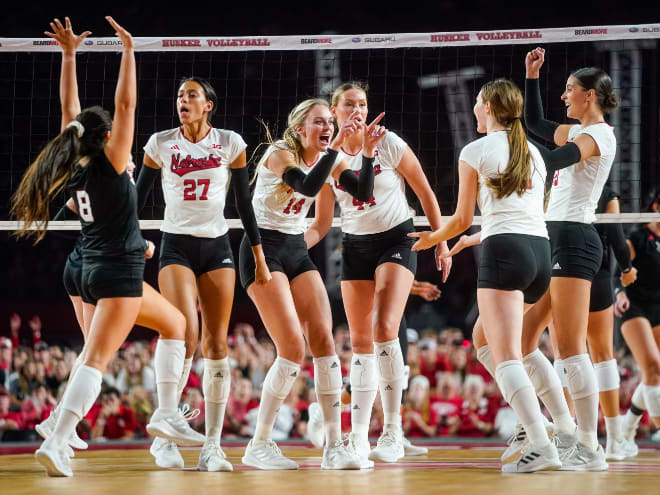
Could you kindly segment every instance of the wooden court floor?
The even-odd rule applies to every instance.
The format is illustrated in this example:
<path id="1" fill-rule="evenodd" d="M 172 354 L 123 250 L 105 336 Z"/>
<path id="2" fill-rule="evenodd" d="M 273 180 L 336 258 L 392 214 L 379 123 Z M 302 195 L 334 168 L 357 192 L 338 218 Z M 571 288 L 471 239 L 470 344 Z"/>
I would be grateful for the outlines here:
<path id="1" fill-rule="evenodd" d="M 321 451 L 300 446 L 282 449 L 285 454 L 299 462 L 302 469 L 298 471 L 267 472 L 241 466 L 242 447 L 228 446 L 225 450 L 235 469 L 234 473 L 208 473 L 195 471 L 199 451 L 194 449 L 182 450 L 187 468 L 179 471 L 163 470 L 155 466 L 147 449 L 78 451 L 73 462 L 74 478 L 49 478 L 31 454 L 0 456 L 0 495 L 55 494 L 80 495 L 115 495 L 152 494 L 161 495 L 232 494 L 292 495 L 297 494 L 331 494 L 344 495 L 437 494 L 530 495 L 649 494 L 660 495 L 660 450 L 642 450 L 637 458 L 617 463 L 610 463 L 610 471 L 600 473 L 581 473 L 553 472 L 529 474 L 502 475 L 498 461 L 501 449 L 488 446 L 433 446 L 427 456 L 407 457 L 395 464 L 377 464 L 375 470 L 355 471 L 320 471 Z"/>

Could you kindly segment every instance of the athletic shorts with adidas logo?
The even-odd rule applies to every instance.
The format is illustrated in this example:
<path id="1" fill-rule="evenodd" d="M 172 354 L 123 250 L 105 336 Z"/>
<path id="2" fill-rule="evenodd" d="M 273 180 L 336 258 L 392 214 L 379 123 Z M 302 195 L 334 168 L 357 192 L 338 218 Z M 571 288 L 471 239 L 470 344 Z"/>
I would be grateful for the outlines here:
<path id="1" fill-rule="evenodd" d="M 205 273 L 222 268 L 235 268 L 233 256 L 228 233 L 216 238 L 203 238 L 182 234 L 175 234 L 164 232 L 162 238 L 160 249 L 159 267 L 161 269 L 169 265 L 181 265 L 190 268 L 197 277 Z"/>
<path id="2" fill-rule="evenodd" d="M 594 225 L 577 222 L 559 221 L 546 222 L 551 245 L 552 269 L 552 277 L 567 277 L 578 278 L 592 281 L 600 269 L 603 252 L 602 242 Z"/>

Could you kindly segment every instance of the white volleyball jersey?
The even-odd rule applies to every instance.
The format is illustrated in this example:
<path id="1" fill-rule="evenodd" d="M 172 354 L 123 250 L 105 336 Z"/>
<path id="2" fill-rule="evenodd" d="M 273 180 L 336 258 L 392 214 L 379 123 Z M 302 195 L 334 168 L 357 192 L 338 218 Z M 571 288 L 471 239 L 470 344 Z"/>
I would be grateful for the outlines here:
<path id="1" fill-rule="evenodd" d="M 543 211 L 545 178 L 547 174 L 545 164 L 538 149 L 528 141 L 528 146 L 532 157 L 530 181 L 526 190 L 521 197 L 515 192 L 505 198 L 497 199 L 495 191 L 487 186 L 487 180 L 505 172 L 509 161 L 510 151 L 507 131 L 497 131 L 470 143 L 462 149 L 459 158 L 478 171 L 479 183 L 478 203 L 482 214 L 481 241 L 491 235 L 509 233 L 530 235 L 548 238 Z"/>
<path id="2" fill-rule="evenodd" d="M 343 189 L 335 179 L 331 181 L 334 193 L 341 210 L 341 228 L 344 233 L 363 235 L 384 232 L 400 224 L 414 216 L 414 212 L 407 203 L 405 192 L 405 182 L 402 176 L 398 173 L 397 169 L 407 145 L 399 136 L 389 130 L 376 147 L 373 165 L 374 169 L 374 187 L 372 197 L 366 202 L 359 201 Z M 347 161 L 352 171 L 359 172 L 362 166 L 362 152 L 351 155 L 342 150 L 339 154 L 341 158 Z"/>
<path id="3" fill-rule="evenodd" d="M 224 217 L 225 198 L 230 184 L 230 172 L 229 167 L 246 147 L 244 140 L 235 132 L 221 129 L 211 128 L 205 137 L 194 143 L 185 138 L 181 127 L 152 134 L 144 148 L 146 154 L 161 167 L 162 187 L 166 206 L 161 231 L 170 233 L 191 235 L 196 237 L 215 238 L 223 235 L 229 230 Z"/>
<path id="4" fill-rule="evenodd" d="M 315 200 L 315 197 L 310 197 L 294 191 L 292 195 L 284 202 L 278 200 L 277 188 L 282 183 L 282 179 L 264 165 L 272 153 L 278 150 L 287 149 L 286 144 L 282 141 L 277 141 L 276 146 L 270 145 L 261 159 L 252 203 L 257 223 L 260 228 L 278 231 L 287 234 L 302 234 L 308 229 L 305 219 L 311 206 Z M 325 153 L 321 153 L 314 163 L 308 164 L 301 160 L 300 169 L 307 175 Z M 339 155 L 332 168 L 333 170 L 339 162 Z"/>
<path id="5" fill-rule="evenodd" d="M 588 134 L 595 140 L 600 152 L 600 156 L 593 156 L 572 166 L 559 170 L 555 174 L 553 181 L 548 209 L 545 217 L 547 221 L 569 221 L 585 223 L 592 223 L 596 220 L 595 211 L 604 186 L 608 178 L 616 153 L 616 139 L 612 127 L 603 121 L 583 128 L 579 125 L 572 126 L 569 132 L 568 141 L 573 141 L 579 134 Z"/>

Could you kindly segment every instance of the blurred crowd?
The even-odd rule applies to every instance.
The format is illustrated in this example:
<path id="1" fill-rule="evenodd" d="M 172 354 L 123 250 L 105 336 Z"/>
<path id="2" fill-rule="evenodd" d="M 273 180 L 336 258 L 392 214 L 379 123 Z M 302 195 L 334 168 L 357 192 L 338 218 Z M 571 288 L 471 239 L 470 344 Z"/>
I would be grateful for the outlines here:
<path id="1" fill-rule="evenodd" d="M 451 436 L 476 437 L 498 436 L 506 439 L 514 430 L 516 419 L 512 411 L 504 402 L 494 381 L 478 361 L 473 347 L 461 329 L 430 329 L 421 330 L 407 329 L 410 377 L 402 408 L 404 434 L 411 438 Z M 36 316 L 24 323 L 19 315 L 13 314 L 9 320 L 10 336 L 0 336 L 0 439 L 4 441 L 29 441 L 38 439 L 33 427 L 47 417 L 61 398 L 79 349 L 70 349 L 48 344 L 41 339 L 41 320 Z M 80 437 L 90 440 L 127 440 L 147 437 L 145 427 L 156 406 L 155 375 L 153 365 L 155 340 L 127 342 L 114 357 L 107 370 L 101 395 L 88 415 L 78 426 Z M 274 345 L 268 338 L 257 339 L 251 325 L 238 323 L 229 333 L 229 355 L 233 376 L 223 429 L 223 438 L 250 438 L 254 432 L 261 388 L 266 373 L 276 357 Z M 312 357 L 308 354 L 299 378 L 278 414 L 273 434 L 274 440 L 306 437 L 309 404 L 315 400 Z M 204 402 L 202 390 L 203 360 L 198 351 L 182 399 L 182 412 L 197 431 L 204 432 Z M 621 378 L 621 402 L 622 414 L 628 409 L 633 391 L 641 378 L 638 368 L 624 349 L 619 349 L 617 356 Z M 348 382 L 352 351 L 348 330 L 340 325 L 334 332 L 337 353 L 341 361 L 344 380 Z M 375 437 L 381 433 L 383 418 L 381 403 L 376 399 L 369 433 Z M 348 389 L 343 396 L 342 427 L 346 433 L 350 431 L 350 398 Z M 639 428 L 640 437 L 651 433 L 646 413 Z M 26 328 L 31 332 L 31 345 L 21 345 L 21 330 Z M 542 341 L 541 350 L 551 358 L 549 341 Z"/>

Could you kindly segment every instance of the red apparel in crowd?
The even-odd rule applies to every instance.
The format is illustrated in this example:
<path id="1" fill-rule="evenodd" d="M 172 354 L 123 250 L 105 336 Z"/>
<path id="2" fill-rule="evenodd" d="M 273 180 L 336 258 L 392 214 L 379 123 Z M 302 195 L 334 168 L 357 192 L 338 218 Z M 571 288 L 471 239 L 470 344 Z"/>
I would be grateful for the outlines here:
<path id="1" fill-rule="evenodd" d="M 240 427 L 236 428 L 232 427 L 232 422 L 230 421 L 230 417 L 236 423 L 240 423 L 241 426 L 248 424 L 246 417 L 249 411 L 259 406 L 259 402 L 251 398 L 246 404 L 239 401 L 232 396 L 229 396 L 226 408 L 227 413 L 224 418 L 223 429 L 228 433 L 240 434 Z"/>
<path id="2" fill-rule="evenodd" d="M 431 410 L 435 415 L 438 427 L 436 434 L 439 436 L 450 434 L 448 419 L 451 418 L 458 417 L 464 400 L 458 396 L 447 399 L 441 398 L 437 396 L 433 396 L 431 399 Z"/>
<path id="3" fill-rule="evenodd" d="M 106 423 L 103 430 L 103 437 L 109 439 L 121 439 L 128 432 L 134 432 L 141 428 L 136 418 L 135 412 L 129 407 L 122 405 L 119 406 L 119 414 L 110 416 L 106 418 Z M 97 420 L 102 408 L 101 404 L 95 404 L 90 411 L 86 418 L 89 422 L 93 431 L 96 424 Z"/>
<path id="4" fill-rule="evenodd" d="M 429 437 L 418 425 L 414 420 L 411 420 L 409 429 L 405 433 L 406 437 L 416 438 L 425 437 Z M 439 416 L 432 406 L 429 410 L 429 419 L 425 422 L 427 425 L 435 427 L 438 423 Z M 405 423 L 407 419 L 412 413 L 416 413 L 423 417 L 422 409 L 414 409 L 406 407 L 403 412 L 402 420 Z"/>
<path id="5" fill-rule="evenodd" d="M 35 426 L 49 417 L 54 408 L 52 405 L 48 404 L 43 405 L 39 411 L 30 399 L 23 401 L 21 413 L 23 418 L 22 429 L 33 430 Z"/>
<path id="6" fill-rule="evenodd" d="M 17 411 L 9 411 L 4 414 L 0 414 L 0 424 L 4 424 L 8 420 L 14 421 L 17 425 L 17 429 L 21 430 L 26 428 L 24 428 L 23 416 L 21 412 Z"/>
<path id="7" fill-rule="evenodd" d="M 437 383 L 436 374 L 440 372 L 452 372 L 452 367 L 447 356 L 443 354 L 437 354 L 434 363 L 430 363 L 420 357 L 419 366 L 420 374 L 424 376 L 429 380 L 430 388 L 434 389 Z"/>
<path id="8" fill-rule="evenodd" d="M 490 434 L 478 429 L 472 418 L 476 414 L 476 419 L 481 422 L 493 424 L 498 410 L 495 402 L 491 401 L 486 398 L 481 398 L 475 411 L 469 408 L 469 401 L 465 400 L 463 401 L 459 410 L 460 427 L 456 433 L 458 436 L 477 437 L 484 437 Z"/>

